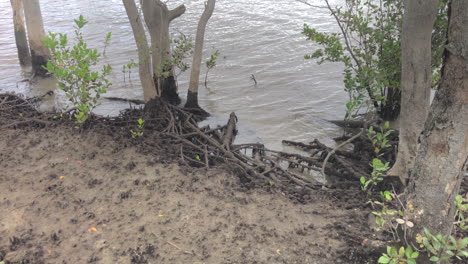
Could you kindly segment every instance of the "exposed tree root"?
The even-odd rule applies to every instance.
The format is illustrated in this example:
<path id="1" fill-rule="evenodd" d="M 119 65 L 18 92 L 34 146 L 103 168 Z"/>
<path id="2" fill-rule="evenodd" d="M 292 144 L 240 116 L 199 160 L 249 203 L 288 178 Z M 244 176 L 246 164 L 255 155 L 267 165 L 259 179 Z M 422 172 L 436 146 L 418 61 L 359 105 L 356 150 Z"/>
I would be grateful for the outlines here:
<path id="1" fill-rule="evenodd" d="M 53 94 L 53 92 L 49 92 L 45 94 L 46 95 L 30 98 L 25 98 L 20 95 L 12 93 L 4 93 L 0 94 L 0 128 L 6 128 L 26 126 L 41 127 L 51 124 L 47 121 L 42 118 L 39 118 L 40 114 L 35 108 L 34 104 L 44 98 Z"/>
<path id="2" fill-rule="evenodd" d="M 134 145 L 143 152 L 153 154 L 160 162 L 172 162 L 176 160 L 189 166 L 207 168 L 223 164 L 227 165 L 237 172 L 242 181 L 246 183 L 280 189 L 288 193 L 295 193 L 319 189 L 327 184 L 319 182 L 321 171 L 325 172 L 328 182 L 339 188 L 359 185 L 358 179 L 362 176 L 369 177 L 370 171 L 369 164 L 373 157 L 373 148 L 369 140 L 362 133 L 351 138 L 355 149 L 351 151 L 333 149 L 316 140 L 309 143 L 283 141 L 283 143 L 302 150 L 306 154 L 290 153 L 267 149 L 263 144 L 253 144 L 233 145 L 236 132 L 237 118 L 233 112 L 225 125 L 214 128 L 208 126 L 198 127 L 197 122 L 203 118 L 188 110 L 172 105 L 161 99 L 154 99 L 147 103 L 143 109 L 129 109 L 116 117 L 101 117 L 93 115 L 78 131 L 83 132 L 91 130 L 112 135 L 121 145 Z M 69 118 L 74 111 L 62 113 L 63 118 L 57 118 L 57 113 L 38 113 L 33 104 L 40 98 L 26 99 L 16 94 L 0 94 L 0 128 L 41 128 L 51 125 L 64 125 L 72 128 L 77 125 Z M 131 130 L 136 130 L 139 118 L 144 119 L 143 135 L 132 138 Z M 390 151 L 380 158 L 386 161 L 394 161 L 394 151 Z M 390 140 L 397 142 L 396 138 Z"/>
<path id="3" fill-rule="evenodd" d="M 138 105 L 142 105 L 146 103 L 142 100 L 135 99 L 131 99 L 116 97 L 105 97 L 103 98 L 108 100 L 115 101 L 119 101 L 123 102 L 132 103 Z"/>

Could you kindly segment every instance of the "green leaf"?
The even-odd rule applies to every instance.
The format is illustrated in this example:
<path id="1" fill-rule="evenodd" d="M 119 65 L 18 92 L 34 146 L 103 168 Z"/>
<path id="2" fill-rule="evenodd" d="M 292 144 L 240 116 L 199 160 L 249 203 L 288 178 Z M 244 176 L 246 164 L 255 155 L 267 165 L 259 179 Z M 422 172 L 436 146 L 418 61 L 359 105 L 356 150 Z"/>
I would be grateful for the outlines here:
<path id="1" fill-rule="evenodd" d="M 383 164 L 381 160 L 376 158 L 375 157 L 372 161 L 372 167 L 374 168 L 378 168 L 383 167 Z"/>
<path id="2" fill-rule="evenodd" d="M 433 256 L 428 260 L 435 262 L 439 261 L 439 258 L 437 256 Z"/>
<path id="3" fill-rule="evenodd" d="M 437 251 L 441 249 L 442 248 L 442 244 L 438 241 L 434 241 L 433 244 L 433 246 Z"/>
<path id="4" fill-rule="evenodd" d="M 390 258 L 385 255 L 381 256 L 378 260 L 378 263 L 382 263 L 385 264 L 389 263 L 390 259 Z"/>
<path id="5" fill-rule="evenodd" d="M 405 251 L 404 247 L 400 247 L 398 254 L 398 256 L 403 257 L 405 255 Z"/>
<path id="6" fill-rule="evenodd" d="M 393 247 L 387 246 L 386 249 L 387 249 L 387 253 L 389 256 L 393 256 L 392 251 L 393 253 L 394 248 Z"/>
<path id="7" fill-rule="evenodd" d="M 365 184 L 366 180 L 366 179 L 363 175 L 360 179 L 361 184 Z"/>
<path id="8" fill-rule="evenodd" d="M 413 259 L 408 259 L 407 262 L 407 264 L 416 264 L 416 261 Z"/>
<path id="9" fill-rule="evenodd" d="M 464 248 L 468 246 L 468 237 L 463 238 L 459 243 L 458 242 L 459 248 Z"/>
<path id="10" fill-rule="evenodd" d="M 387 130 L 389 127 L 389 123 L 387 120 L 384 124 L 384 128 L 383 126 L 384 130 Z"/>
<path id="11" fill-rule="evenodd" d="M 385 219 L 384 219 L 381 217 L 376 217 L 376 225 L 377 223 L 380 227 L 381 226 L 386 222 Z"/>
<path id="12" fill-rule="evenodd" d="M 405 254 L 407 258 L 411 258 L 413 251 L 411 247 L 407 247 L 405 251 Z"/>
<path id="13" fill-rule="evenodd" d="M 424 226 L 424 231 L 427 236 L 429 237 L 433 236 L 432 235 L 429 230 L 425 227 Z"/>

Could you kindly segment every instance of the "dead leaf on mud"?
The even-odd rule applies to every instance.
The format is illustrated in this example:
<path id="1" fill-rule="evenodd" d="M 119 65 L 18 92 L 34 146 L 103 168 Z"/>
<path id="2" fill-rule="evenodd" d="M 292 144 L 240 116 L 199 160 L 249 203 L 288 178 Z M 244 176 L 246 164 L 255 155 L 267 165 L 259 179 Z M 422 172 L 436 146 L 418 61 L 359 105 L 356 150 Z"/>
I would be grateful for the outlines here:
<path id="1" fill-rule="evenodd" d="M 88 228 L 89 233 L 90 231 L 97 232 L 97 229 L 95 227 L 92 227 Z"/>

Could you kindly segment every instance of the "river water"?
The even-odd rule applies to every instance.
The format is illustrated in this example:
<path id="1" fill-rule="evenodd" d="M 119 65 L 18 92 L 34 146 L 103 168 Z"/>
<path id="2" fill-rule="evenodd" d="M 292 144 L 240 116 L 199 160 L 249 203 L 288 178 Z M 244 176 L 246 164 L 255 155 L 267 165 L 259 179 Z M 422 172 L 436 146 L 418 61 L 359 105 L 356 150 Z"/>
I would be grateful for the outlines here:
<path id="1" fill-rule="evenodd" d="M 333 145 L 330 137 L 340 135 L 340 129 L 324 120 L 342 118 L 347 95 L 342 88 L 342 65 L 327 63 L 318 66 L 314 61 L 304 60 L 303 55 L 313 51 L 316 46 L 305 39 L 301 32 L 304 22 L 322 31 L 338 31 L 334 21 L 326 10 L 313 8 L 293 0 L 218 0 L 215 11 L 207 27 L 205 41 L 205 58 L 218 49 L 220 53 L 216 67 L 210 71 L 208 88 L 200 85 L 200 105 L 213 115 L 206 123 L 225 123 L 230 112 L 234 111 L 239 119 L 239 135 L 236 143 L 259 141 L 277 150 L 282 150 L 281 139 L 309 142 L 316 138 Z M 46 31 L 73 34 L 73 19 L 83 14 L 89 22 L 85 29 L 85 37 L 92 47 L 102 50 L 105 34 L 109 31 L 113 32 L 112 40 L 106 51 L 104 62 L 112 64 L 113 70 L 111 78 L 113 84 L 106 96 L 143 99 L 136 68 L 130 77 L 131 83 L 122 72 L 122 66 L 137 58 L 136 46 L 122 2 L 118 0 L 40 0 Z M 29 96 L 42 94 L 55 88 L 53 79 L 39 80 L 32 84 L 21 82 L 27 75 L 27 71 L 19 67 L 14 39 L 10 1 L 0 0 L 0 92 L 13 91 Z M 188 0 L 182 1 L 169 1 L 170 7 L 183 2 L 188 11 L 181 17 L 173 21 L 171 28 L 173 34 L 183 33 L 194 37 L 198 20 L 203 10 L 203 1 Z M 96 112 L 107 115 L 114 115 L 129 105 L 104 100 Z M 189 72 L 178 76 L 181 97 L 185 99 Z M 42 107 L 60 107 L 67 103 L 60 93 Z M 320 5 L 322 0 L 311 0 L 313 4 Z M 250 78 L 254 75 L 258 85 Z"/>

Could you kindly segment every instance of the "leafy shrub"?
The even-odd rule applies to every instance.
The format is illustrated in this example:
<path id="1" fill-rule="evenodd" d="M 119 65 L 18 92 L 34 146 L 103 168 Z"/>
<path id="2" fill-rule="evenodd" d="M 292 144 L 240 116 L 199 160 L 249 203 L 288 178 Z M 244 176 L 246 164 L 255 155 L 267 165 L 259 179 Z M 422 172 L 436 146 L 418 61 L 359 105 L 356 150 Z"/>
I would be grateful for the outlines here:
<path id="1" fill-rule="evenodd" d="M 387 120 L 394 119 L 399 115 L 401 94 L 401 40 L 403 9 L 403 0 L 346 0 L 344 6 L 331 7 L 328 0 L 323 0 L 336 22 L 340 30 L 339 33 L 331 33 L 321 32 L 305 24 L 302 34 L 322 47 L 305 56 L 306 59 L 316 59 L 319 64 L 326 62 L 339 62 L 344 64 L 344 86 L 349 95 L 349 101 L 346 105 L 346 118 L 351 119 L 357 115 L 364 106 L 374 107 L 382 118 Z M 445 46 L 447 25 L 447 0 L 441 0 L 432 38 L 432 60 L 434 88 L 439 80 L 443 51 Z"/>
<path id="2" fill-rule="evenodd" d="M 82 28 L 88 23 L 81 14 L 79 18 L 74 20 L 75 24 L 75 31 L 76 43 L 70 47 L 67 34 L 58 34 L 50 32 L 48 37 L 44 41 L 45 46 L 51 51 L 51 57 L 45 68 L 49 72 L 53 74 L 58 80 L 58 87 L 65 92 L 66 97 L 73 105 L 76 109 L 74 115 L 77 123 L 83 123 L 88 119 L 91 112 L 99 103 L 100 96 L 105 93 L 111 84 L 107 78 L 111 70 L 111 66 L 107 64 L 103 66 L 99 72 L 92 69 L 99 63 L 100 54 L 97 50 L 89 48 L 82 35 Z"/>

